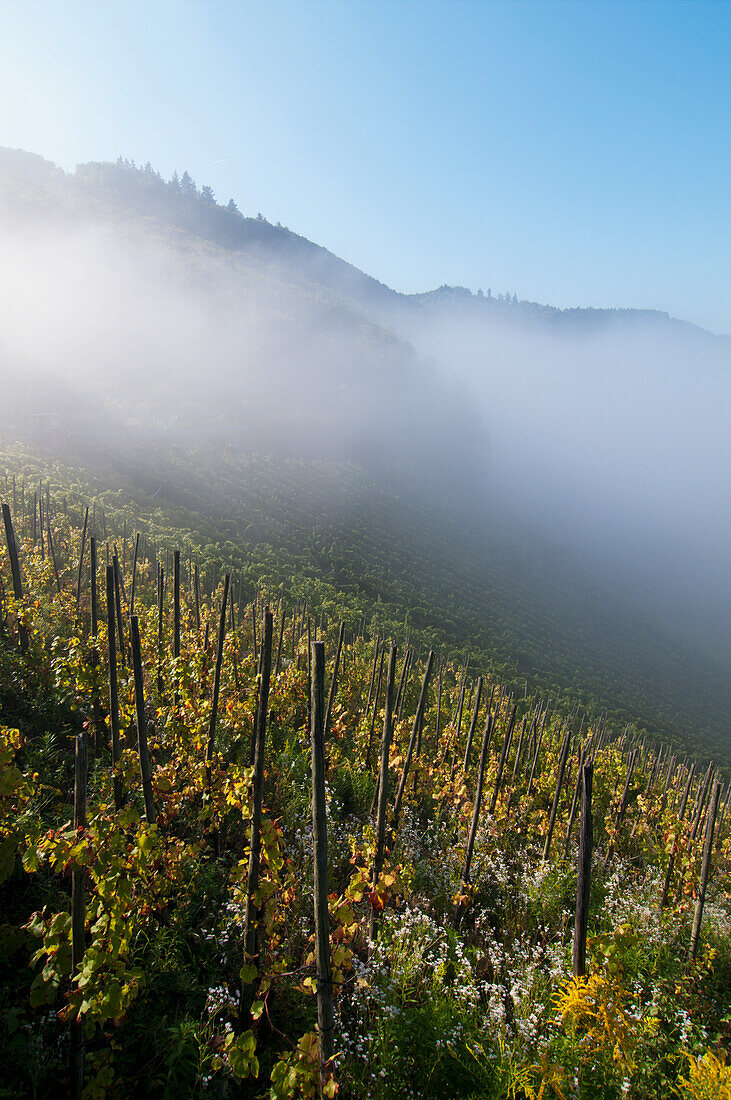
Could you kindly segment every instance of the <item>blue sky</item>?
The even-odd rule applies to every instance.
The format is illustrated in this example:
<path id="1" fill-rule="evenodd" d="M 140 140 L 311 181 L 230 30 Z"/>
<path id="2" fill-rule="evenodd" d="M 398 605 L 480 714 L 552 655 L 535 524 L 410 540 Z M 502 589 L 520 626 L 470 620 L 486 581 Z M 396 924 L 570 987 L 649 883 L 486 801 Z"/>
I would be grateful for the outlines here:
<path id="1" fill-rule="evenodd" d="M 586 1 L 434 2 L 337 0 L 268 2 L 0 0 L 0 144 L 36 151 L 69 169 L 81 161 L 127 157 L 150 162 L 166 176 L 187 168 L 198 184 L 210 183 L 220 201 L 234 197 L 244 213 L 261 213 L 311 238 L 401 291 L 425 290 L 445 282 L 504 292 L 558 305 L 633 306 L 662 309 L 718 331 L 731 332 L 731 3 Z"/>

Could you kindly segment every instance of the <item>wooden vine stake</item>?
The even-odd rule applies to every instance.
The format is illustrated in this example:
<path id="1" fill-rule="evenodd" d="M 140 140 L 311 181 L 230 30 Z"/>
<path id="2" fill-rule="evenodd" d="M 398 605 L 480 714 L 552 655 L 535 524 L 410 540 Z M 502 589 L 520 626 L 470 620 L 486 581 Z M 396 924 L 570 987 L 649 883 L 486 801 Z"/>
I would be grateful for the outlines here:
<path id="1" fill-rule="evenodd" d="M 393 644 L 390 651 L 386 687 L 383 731 L 381 745 L 381 755 L 379 777 L 378 804 L 376 824 L 376 849 L 373 868 L 372 882 L 375 891 L 383 865 L 385 853 L 386 823 L 386 815 L 388 795 L 388 781 L 389 759 L 392 730 L 392 721 L 397 653 L 397 647 Z M 369 940 L 374 941 L 376 918 L 376 909 L 372 906 L 369 927 Z"/>
<path id="2" fill-rule="evenodd" d="M 46 519 L 47 521 L 47 540 L 57 591 L 60 596 L 62 591 L 59 575 L 58 567 L 52 535 L 50 519 L 47 513 Z"/>
<path id="3" fill-rule="evenodd" d="M 345 631 L 345 625 L 341 621 L 339 629 L 338 639 L 331 680 L 324 722 L 324 735 L 326 741 L 329 737 L 332 713 L 338 682 L 338 674 Z"/>
<path id="4" fill-rule="evenodd" d="M 275 676 L 278 676 L 280 672 L 283 648 L 286 616 L 286 609 L 282 606 L 280 629 L 275 670 Z M 232 610 L 233 608 L 233 600 L 232 602 Z"/>
<path id="5" fill-rule="evenodd" d="M 265 612 L 264 631 L 261 650 L 261 667 L 258 704 L 254 737 L 254 772 L 252 786 L 252 809 L 249 863 L 247 877 L 244 931 L 244 946 L 245 952 L 240 1003 L 240 1020 L 242 1024 L 251 1006 L 253 985 L 258 973 L 258 965 L 261 946 L 260 928 L 261 910 L 255 898 L 258 890 L 261 855 L 261 834 L 266 724 L 271 671 L 273 622 L 272 612 L 267 608 Z"/>
<path id="6" fill-rule="evenodd" d="M 114 582 L 115 605 L 116 613 L 119 653 L 123 668 L 126 662 L 126 648 L 124 636 L 122 613 L 122 607 L 120 585 L 120 568 L 117 554 L 115 553 L 112 559 Z"/>
<path id="7" fill-rule="evenodd" d="M 201 625 L 200 610 L 200 581 L 197 563 L 194 566 L 194 589 L 196 632 L 200 634 Z"/>
<path id="8" fill-rule="evenodd" d="M 567 730 L 564 739 L 561 752 L 556 786 L 543 853 L 542 858 L 544 862 L 548 860 L 549 856 L 561 792 L 571 740 L 571 733 Z"/>
<path id="9" fill-rule="evenodd" d="M 91 635 L 92 639 L 91 662 L 94 672 L 93 705 L 94 749 L 97 753 L 101 750 L 103 722 L 97 675 L 99 660 L 98 641 L 98 599 L 97 576 L 98 567 L 96 539 L 93 535 L 90 539 L 90 584 L 91 606 Z"/>
<path id="10" fill-rule="evenodd" d="M 226 611 L 230 582 L 230 573 L 225 573 L 224 586 L 219 623 L 217 651 L 214 675 L 212 702 L 206 758 L 206 772 L 207 782 L 210 783 L 210 769 L 215 747 L 215 736 L 220 689 L 220 684 L 226 625 Z"/>
<path id="11" fill-rule="evenodd" d="M 463 770 L 466 772 L 469 766 L 471 750 L 480 706 L 483 688 L 483 678 L 478 676 L 473 712 L 468 734 L 463 763 Z"/>
<path id="12" fill-rule="evenodd" d="M 503 772 L 515 721 L 517 705 L 513 705 L 511 714 L 503 742 L 489 811 L 490 815 L 494 815 L 499 795 Z M 499 700 L 496 709 L 496 715 L 499 708 Z"/>
<path id="13" fill-rule="evenodd" d="M 371 669 L 369 688 L 367 701 L 365 709 L 365 713 L 367 716 L 370 711 L 370 706 L 377 668 L 380 643 L 380 639 L 376 637 L 373 662 Z"/>
<path id="14" fill-rule="evenodd" d="M 133 562 L 130 599 L 130 614 L 134 614 L 135 604 L 137 569 L 140 544 L 140 535 L 139 531 L 136 535 Z"/>
<path id="15" fill-rule="evenodd" d="M 621 801 L 617 813 L 613 830 L 610 836 L 610 841 L 604 862 L 605 866 L 608 866 L 614 851 L 616 837 L 625 815 L 629 801 L 630 787 L 634 767 L 636 763 L 639 750 L 635 749 L 630 754 L 627 763 L 627 768 L 625 784 Z"/>
<path id="16" fill-rule="evenodd" d="M 145 711 L 143 675 L 139 629 L 137 616 L 130 616 L 130 627 L 133 671 L 134 677 L 138 743 L 141 779 L 147 822 L 151 825 L 156 821 L 152 791 L 151 776 Z"/>
<path id="17" fill-rule="evenodd" d="M 716 781 L 712 796 L 709 801 L 706 821 L 704 846 L 700 881 L 694 916 L 689 954 L 691 960 L 695 962 L 700 936 L 700 930 L 706 891 L 710 868 L 714 831 L 721 789 L 720 781 Z"/>
<path id="18" fill-rule="evenodd" d="M 492 730 L 493 717 L 489 707 L 483 734 L 481 752 L 478 767 L 472 819 L 470 827 L 461 878 L 459 897 L 455 906 L 455 923 L 459 919 L 463 902 L 466 896 L 470 873 L 483 796 L 484 779 L 488 756 Z"/>
<path id="19" fill-rule="evenodd" d="M 581 827 L 579 845 L 577 890 L 573 947 L 573 973 L 575 978 L 586 975 L 586 948 L 591 872 L 591 864 L 593 840 L 593 826 L 591 805 L 593 778 L 593 764 L 586 764 L 581 766 Z"/>
<path id="20" fill-rule="evenodd" d="M 365 759 L 365 765 L 366 770 L 370 770 L 371 765 L 370 760 L 376 717 L 380 695 L 385 655 L 385 643 L 381 650 L 379 668 L 372 711 L 369 726 L 368 738 Z"/>
<path id="21" fill-rule="evenodd" d="M 404 762 L 402 773 L 395 800 L 393 815 L 393 832 L 397 831 L 402 802 L 408 778 L 409 769 L 424 719 L 427 701 L 429 680 L 431 676 L 434 658 L 434 654 L 431 650 L 428 655 L 420 696 L 415 716 L 407 752 Z"/>
<path id="22" fill-rule="evenodd" d="M 158 564 L 157 579 L 157 689 L 159 694 L 163 694 L 164 684 L 162 673 L 164 626 L 164 607 L 165 573 L 162 565 Z"/>
<path id="23" fill-rule="evenodd" d="M 582 794 L 583 784 L 583 770 L 584 762 L 590 760 L 591 744 L 591 734 L 585 745 L 579 747 L 577 776 L 575 788 L 570 811 L 565 840 L 564 849 L 564 860 L 568 860 L 571 836 L 576 813 L 579 807 Z"/>
<path id="24" fill-rule="evenodd" d="M 82 867 L 75 866 L 72 871 L 72 974 L 76 974 L 83 960 L 85 945 L 85 902 L 84 871 Z M 87 759 L 84 733 L 80 732 L 75 739 L 74 827 L 77 831 L 86 828 L 86 803 Z M 72 1021 L 71 1030 L 71 1060 L 72 1094 L 75 1100 L 81 1100 L 84 1086 L 84 1042 L 83 1023 L 77 1015 Z"/>
<path id="25" fill-rule="evenodd" d="M 10 509 L 7 503 L 3 503 L 2 508 L 7 544 L 10 560 L 14 594 L 15 600 L 21 603 L 23 599 L 23 592 L 18 552 Z M 21 612 L 18 613 L 18 629 L 20 649 L 23 654 L 27 651 L 29 644 L 29 637 Z"/>
<path id="26" fill-rule="evenodd" d="M 177 548 L 174 552 L 174 616 L 173 655 L 177 659 L 180 655 L 181 623 L 180 582 L 180 552 Z"/>
<path id="27" fill-rule="evenodd" d="M 321 1096 L 332 1077 L 330 1062 L 332 1058 L 334 1025 L 332 972 L 330 950 L 328 895 L 327 833 L 325 775 L 325 746 L 324 691 L 325 663 L 324 646 L 323 642 L 313 642 L 311 656 L 311 685 L 310 718 L 312 789 L 315 945 L 320 1087 Z"/>
<path id="28" fill-rule="evenodd" d="M 81 545 L 78 568 L 76 595 L 76 607 L 78 611 L 80 605 L 82 574 L 82 570 L 84 557 L 89 515 L 88 505 L 85 511 L 85 515 L 83 528 Z"/>
<path id="29" fill-rule="evenodd" d="M 106 595 L 108 639 L 109 685 L 109 715 L 111 738 L 111 759 L 113 772 L 121 756 L 117 669 L 115 631 L 115 589 L 114 566 L 110 564 L 106 568 Z M 121 810 L 123 803 L 123 791 L 120 779 L 114 774 L 113 783 L 116 809 Z"/>
<path id="30" fill-rule="evenodd" d="M 666 906 L 673 874 L 674 866 L 683 825 L 690 790 L 695 769 L 695 763 L 690 768 L 677 819 L 677 825 L 665 875 L 659 906 L 661 910 Z"/>
<path id="31" fill-rule="evenodd" d="M 257 661 L 258 657 L 257 632 L 256 627 L 256 599 L 251 606 L 252 631 L 253 641 L 253 652 L 254 660 Z"/>

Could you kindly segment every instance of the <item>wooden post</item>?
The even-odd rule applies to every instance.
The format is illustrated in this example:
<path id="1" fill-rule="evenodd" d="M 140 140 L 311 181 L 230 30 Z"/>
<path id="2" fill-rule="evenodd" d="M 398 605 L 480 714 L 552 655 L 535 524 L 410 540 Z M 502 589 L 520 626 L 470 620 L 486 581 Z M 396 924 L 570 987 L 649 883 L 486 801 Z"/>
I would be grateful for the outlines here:
<path id="1" fill-rule="evenodd" d="M 543 856 L 543 861 L 548 860 L 559 802 L 563 780 L 569 749 L 571 736 L 568 730 L 565 735 L 559 762 L 559 767 L 553 803 L 549 823 L 548 831 L 545 842 Z"/>
<path id="2" fill-rule="evenodd" d="M 471 656 L 469 653 L 463 667 L 458 696 L 457 706 L 451 723 L 457 728 L 458 732 L 461 726 L 461 722 L 466 676 Z"/>
<path id="3" fill-rule="evenodd" d="M 678 822 L 671 852 L 669 856 L 660 902 L 661 911 L 666 905 L 673 874 L 675 860 L 688 800 L 690 790 L 695 769 L 695 763 L 690 768 L 678 815 Z"/>
<path id="4" fill-rule="evenodd" d="M 404 687 L 405 679 L 407 674 L 410 654 L 410 652 L 407 647 L 404 657 L 394 704 L 394 713 L 398 714 L 399 709 Z"/>
<path id="5" fill-rule="evenodd" d="M 571 834 L 583 787 L 583 768 L 585 760 L 588 760 L 587 749 L 590 748 L 591 735 L 584 746 L 580 746 L 579 751 L 577 777 L 569 817 L 566 834 L 564 849 L 564 860 L 568 859 Z"/>
<path id="6" fill-rule="evenodd" d="M 395 801 L 393 815 L 393 832 L 397 830 L 401 807 L 411 761 L 424 718 L 428 693 L 428 687 L 433 665 L 434 654 L 431 650 L 428 656 L 421 690 L 413 725 L 409 744 Z"/>
<path id="7" fill-rule="evenodd" d="M 72 871 L 72 974 L 76 974 L 83 960 L 85 948 L 85 893 L 83 868 L 75 866 Z M 74 827 L 78 831 L 86 828 L 86 802 L 87 760 L 84 733 L 79 733 L 75 739 Z M 75 1100 L 81 1100 L 84 1081 L 84 1038 L 83 1023 L 77 1015 L 72 1021 L 71 1032 L 72 1064 L 71 1068 L 73 1096 Z"/>
<path id="8" fill-rule="evenodd" d="M 315 949 L 317 979 L 318 1037 L 321 1093 L 331 1074 L 330 1061 L 332 1057 L 334 1024 L 332 978 L 330 946 L 328 896 L 327 830 L 325 776 L 325 747 L 324 696 L 325 658 L 323 642 L 313 642 L 311 660 L 312 672 L 310 710 L 314 887 Z"/>
<path id="9" fill-rule="evenodd" d="M 106 596 L 108 639 L 109 682 L 109 707 L 110 719 L 112 772 L 121 757 L 117 670 L 115 635 L 115 597 L 114 568 L 111 564 L 106 566 Z M 123 793 L 121 781 L 118 777 L 114 776 L 113 783 L 116 809 L 121 810 L 123 803 Z"/>
<path id="10" fill-rule="evenodd" d="M 134 614 L 136 585 L 137 568 L 140 542 L 140 535 L 139 531 L 136 535 L 133 562 L 130 601 L 130 615 Z"/>
<path id="11" fill-rule="evenodd" d="M 86 508 L 82 536 L 81 546 L 78 569 L 76 599 L 76 607 L 78 612 L 80 604 L 82 572 L 88 522 L 88 517 L 89 511 L 88 506 Z"/>
<path id="12" fill-rule="evenodd" d="M 337 688 L 338 672 L 344 638 L 345 626 L 343 622 L 340 622 L 338 639 L 331 680 L 325 716 L 324 736 L 326 741 L 329 739 L 332 711 Z"/>
<path id="13" fill-rule="evenodd" d="M 697 800 L 697 807 L 690 840 L 693 844 L 697 835 L 705 803 L 710 787 L 711 780 L 714 769 L 714 765 L 712 761 L 708 767 L 703 784 L 699 789 Z"/>
<path id="14" fill-rule="evenodd" d="M 180 549 L 174 550 L 174 622 L 173 655 L 177 659 L 180 655 L 181 625 L 180 579 Z"/>
<path id="15" fill-rule="evenodd" d="M 233 572 L 231 574 L 231 579 L 229 587 L 229 593 L 230 623 L 232 635 L 232 645 L 231 649 L 232 655 L 232 664 L 234 676 L 234 683 L 237 691 L 240 687 L 238 669 L 238 660 L 237 651 L 238 647 L 237 632 L 235 613 L 235 602 Z"/>
<path id="16" fill-rule="evenodd" d="M 253 637 L 253 650 L 254 660 L 257 661 L 258 657 L 257 631 L 256 626 L 256 599 L 251 606 L 252 629 Z"/>
<path id="17" fill-rule="evenodd" d="M 700 930 L 708 879 L 710 870 L 711 855 L 713 844 L 713 837 L 721 787 L 720 783 L 717 779 L 714 786 L 713 794 L 709 801 L 706 821 L 704 847 L 700 882 L 694 917 L 689 954 L 692 961 L 696 959 L 700 935 Z"/>
<path id="18" fill-rule="evenodd" d="M 145 710 L 143 676 L 139 629 L 137 616 L 130 616 L 130 626 L 133 670 L 134 677 L 139 759 L 146 818 L 150 825 L 156 821 L 152 792 L 151 776 Z"/>
<path id="19" fill-rule="evenodd" d="M 377 668 L 380 644 L 380 640 L 376 637 L 376 642 L 374 650 L 374 656 L 372 665 L 367 702 L 365 710 L 366 717 L 370 711 L 370 706 Z"/>
<path id="20" fill-rule="evenodd" d="M 723 798 L 722 806 L 720 803 L 720 814 L 718 818 L 718 822 L 716 832 L 716 843 L 717 851 L 719 851 L 722 844 L 722 831 L 725 813 L 728 806 L 730 791 L 731 793 L 731 781 L 726 786 L 725 795 Z"/>
<path id="21" fill-rule="evenodd" d="M 96 753 L 101 750 L 102 738 L 102 719 L 97 677 L 96 672 L 99 662 L 99 655 L 97 643 L 98 633 L 98 598 L 97 575 L 98 566 L 96 538 L 92 535 L 90 541 L 90 581 L 91 603 L 91 634 L 92 640 L 91 663 L 94 670 L 93 703 L 94 744 Z"/>
<path id="22" fill-rule="evenodd" d="M 545 728 L 545 714 L 539 728 L 534 755 L 533 756 L 527 790 L 528 795 L 532 794 L 533 782 L 534 780 Z"/>
<path id="23" fill-rule="evenodd" d="M 282 605 L 281 616 L 280 631 L 277 652 L 275 671 L 275 676 L 278 676 L 280 672 L 285 628 L 286 610 Z"/>
<path id="24" fill-rule="evenodd" d="M 477 722 L 481 700 L 483 687 L 483 677 L 479 676 L 477 680 L 476 692 L 473 712 L 468 734 L 463 763 L 463 770 L 467 771 L 473 741 L 474 733 Z"/>
<path id="25" fill-rule="evenodd" d="M 126 648 L 124 636 L 121 601 L 120 584 L 120 568 L 117 554 L 115 552 L 113 558 L 115 601 L 119 650 L 122 665 L 126 665 Z"/>
<path id="26" fill-rule="evenodd" d="M 254 773 L 252 785 L 252 808 L 249 864 L 247 878 L 244 931 L 245 965 L 253 965 L 258 968 L 261 945 L 260 926 L 261 913 L 253 898 L 258 888 L 261 856 L 261 834 L 266 726 L 271 672 L 273 617 L 268 607 L 265 611 L 264 636 L 262 640 L 261 671 L 254 741 Z M 240 1008 L 240 1020 L 242 1024 L 251 1004 L 253 987 L 251 981 L 242 981 Z"/>
<path id="27" fill-rule="evenodd" d="M 586 947 L 591 873 L 591 865 L 593 838 L 593 827 L 591 805 L 593 777 L 593 764 L 586 764 L 581 767 L 581 784 L 582 788 L 581 807 L 581 829 L 580 833 L 575 925 L 573 943 L 573 973 L 576 978 L 586 975 Z"/>
<path id="28" fill-rule="evenodd" d="M 529 715 L 526 712 L 522 721 L 518 745 L 515 756 L 511 779 L 511 801 L 512 799 L 512 794 L 518 770 L 522 756 L 523 746 L 526 739 L 525 734 Z M 531 734 L 529 730 L 528 741 L 530 741 Z"/>
<path id="29" fill-rule="evenodd" d="M 516 715 L 517 704 L 514 703 L 502 747 L 489 812 L 491 816 L 494 812 L 497 804 L 503 772 L 509 744 L 511 738 Z"/>
<path id="30" fill-rule="evenodd" d="M 2 507 L 8 551 L 10 559 L 14 596 L 18 604 L 23 602 L 23 592 L 18 552 L 10 509 L 7 503 L 3 503 Z M 22 607 L 18 614 L 18 630 L 20 647 L 22 654 L 27 651 L 29 644 L 29 638 L 26 626 L 22 618 Z"/>
<path id="31" fill-rule="evenodd" d="M 487 718 L 484 728 L 476 782 L 472 819 L 468 837 L 466 853 L 461 876 L 460 897 L 455 906 L 455 921 L 458 919 L 462 904 L 461 900 L 469 883 L 470 871 L 482 802 L 485 772 L 488 756 L 492 730 L 493 716 L 488 706 Z"/>
<path id="32" fill-rule="evenodd" d="M 197 562 L 194 565 L 194 587 L 195 609 L 196 632 L 200 634 L 201 623 L 200 612 L 200 580 Z"/>
<path id="33" fill-rule="evenodd" d="M 47 537 L 49 550 L 57 589 L 59 596 L 62 590 L 58 571 L 58 567 L 56 558 L 51 529 L 50 519 L 47 512 Z"/>
<path id="34" fill-rule="evenodd" d="M 372 880 L 374 889 L 382 870 L 385 854 L 386 818 L 388 791 L 389 756 L 392 732 L 392 720 L 394 696 L 394 684 L 396 672 L 397 646 L 392 644 L 390 651 L 386 686 L 383 730 L 380 761 L 378 803 L 376 826 L 376 849 L 373 868 Z M 376 912 L 372 906 L 368 938 L 373 941 L 375 932 Z"/>
<path id="35" fill-rule="evenodd" d="M 610 839 L 610 841 L 604 863 L 606 867 L 613 855 L 616 835 L 622 822 L 628 805 L 630 786 L 634 767 L 638 757 L 639 749 L 635 749 L 630 752 L 627 764 L 627 768 L 626 779 L 622 797 L 616 817 L 614 829 L 615 836 Z"/>
<path id="36" fill-rule="evenodd" d="M 380 694 L 385 654 L 385 644 L 381 648 L 380 662 L 375 693 L 369 726 L 369 732 L 365 758 L 365 767 L 368 771 L 371 765 L 370 760 L 374 729 Z"/>
<path id="37" fill-rule="evenodd" d="M 98 632 L 98 602 L 97 579 L 97 550 L 96 539 L 93 535 L 90 540 L 90 558 L 91 582 L 90 586 L 91 594 L 91 631 L 92 637 L 96 640 Z M 96 648 L 94 648 L 94 655 L 96 655 Z"/>
<path id="38" fill-rule="evenodd" d="M 157 687 L 158 693 L 162 694 L 164 686 L 162 671 L 164 629 L 164 599 L 165 577 L 164 567 L 158 562 L 157 579 L 157 617 L 158 621 L 157 626 Z"/>
<path id="39" fill-rule="evenodd" d="M 207 779 L 210 783 L 210 767 L 215 746 L 215 736 L 220 687 L 220 683 L 226 625 L 226 611 L 230 582 L 230 574 L 226 573 L 224 580 L 224 586 L 219 623 L 217 651 L 214 675 L 212 702 L 206 758 L 207 772 Z"/>

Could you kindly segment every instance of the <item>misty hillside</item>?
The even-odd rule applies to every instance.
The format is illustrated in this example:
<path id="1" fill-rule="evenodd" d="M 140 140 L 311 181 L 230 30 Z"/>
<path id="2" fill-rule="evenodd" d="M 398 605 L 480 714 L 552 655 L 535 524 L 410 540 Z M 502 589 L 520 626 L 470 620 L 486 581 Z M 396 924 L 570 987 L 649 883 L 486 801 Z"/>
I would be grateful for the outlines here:
<path id="1" fill-rule="evenodd" d="M 413 606 L 431 629 L 448 619 L 450 644 L 477 645 L 504 676 L 555 689 L 585 706 L 726 752 L 731 655 L 728 506 L 729 339 L 647 310 L 556 309 L 501 293 L 444 286 L 422 294 L 402 295 L 283 226 L 245 215 L 184 175 L 165 182 L 149 165 L 90 163 L 68 174 L 35 154 L 0 149 L 0 224 L 5 262 L 0 278 L 0 435 L 4 442 L 25 441 L 50 461 L 61 458 L 110 491 L 144 490 L 164 507 L 183 509 L 185 528 L 225 523 L 274 554 L 311 556 L 323 574 L 370 600 L 384 597 L 401 616 Z M 247 502 L 256 502 L 257 521 L 247 518 Z M 268 455 L 262 466 L 246 456 Z"/>
<path id="2" fill-rule="evenodd" d="M 381 463 L 383 447 L 403 466 L 416 468 L 424 456 L 419 443 L 420 425 L 440 416 L 449 440 L 450 462 L 469 459 L 466 450 L 454 455 L 452 426 L 468 412 L 433 372 L 428 379 L 414 349 L 388 327 L 369 319 L 338 295 L 325 295 L 319 282 L 308 277 L 305 258 L 330 255 L 289 232 L 221 207 L 187 180 L 168 185 L 152 172 L 121 165 L 86 165 L 70 177 L 35 155 L 5 151 L 0 158 L 0 211 L 9 263 L 3 297 L 13 324 L 3 326 L 3 368 L 13 376 L 12 395 L 2 411 L 5 424 L 24 423 L 29 409 L 42 416 L 52 408 L 85 434 L 98 438 L 123 429 L 162 431 L 168 440 L 221 438 L 247 447 Z M 15 274 L 21 267 L 30 277 L 24 295 Z M 439 452 L 440 441 L 432 438 L 430 448 Z M 348 267 L 331 257 L 333 269 Z"/>
<path id="3" fill-rule="evenodd" d="M 149 164 L 140 169 L 127 160 L 81 164 L 71 175 L 36 154 L 0 147 L 0 174 L 5 188 L 12 187 L 12 177 L 52 192 L 64 205 L 91 204 L 110 215 L 149 219 L 279 268 L 290 280 L 296 278 L 325 291 L 374 317 L 395 321 L 400 316 L 455 315 L 481 323 L 514 325 L 525 328 L 544 327 L 557 332 L 586 335 L 609 327 L 628 326 L 639 328 L 650 326 L 719 341 L 705 330 L 656 310 L 634 309 L 559 308 L 521 299 L 514 293 L 481 291 L 475 294 L 463 287 L 445 285 L 423 293 L 402 294 L 281 224 L 273 224 L 261 216 L 251 217 L 241 214 L 232 198 L 227 205 L 219 204 L 209 186 L 198 187 L 187 172 L 166 182 Z"/>

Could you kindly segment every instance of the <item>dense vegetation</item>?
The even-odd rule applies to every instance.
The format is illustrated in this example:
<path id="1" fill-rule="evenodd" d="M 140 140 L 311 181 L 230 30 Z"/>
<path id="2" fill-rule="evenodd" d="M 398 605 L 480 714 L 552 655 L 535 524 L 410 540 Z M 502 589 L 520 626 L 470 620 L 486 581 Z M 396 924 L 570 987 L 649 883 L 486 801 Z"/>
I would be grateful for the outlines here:
<path id="1" fill-rule="evenodd" d="M 3 548 L 0 629 L 0 971 L 5 1072 L 0 1096 L 51 1096 L 77 1088 L 82 1064 L 87 1096 L 315 1096 L 319 1086 L 316 985 L 314 949 L 309 637 L 324 640 L 327 663 L 326 765 L 330 951 L 334 992 L 333 1058 L 321 1081 L 325 1095 L 361 1097 L 705 1097 L 729 1095 L 731 1072 L 723 1055 L 731 1032 L 731 914 L 727 796 L 712 771 L 608 721 L 588 720 L 505 678 L 485 654 L 455 659 L 424 604 L 424 622 L 398 622 L 398 592 L 386 603 L 362 587 L 343 590 L 354 543 L 324 542 L 306 568 L 295 556 L 292 528 L 276 553 L 255 530 L 271 521 L 248 503 L 252 531 L 222 519 L 233 492 L 223 482 L 221 507 L 195 519 L 196 481 L 177 511 L 152 504 L 153 487 L 134 501 L 110 485 L 31 482 L 27 465 L 24 491 L 9 478 L 5 497 L 14 521 L 20 571 L 12 577 L 11 535 Z M 593 765 L 593 851 L 588 909 L 588 976 L 572 957 L 579 835 L 586 836 L 581 784 Z M 426 647 L 445 646 L 418 706 L 428 666 Z M 105 586 L 110 583 L 116 644 L 111 645 Z M 712 869 L 705 897 L 699 883 L 704 852 Z M 252 851 L 260 844 L 258 875 L 251 893 Z M 263 776 L 263 808 L 259 823 L 256 775 Z M 177 548 L 180 616 L 174 613 Z M 335 670 L 340 622 L 346 637 Z M 90 572 L 92 536 L 98 570 Z"/>
<path id="2" fill-rule="evenodd" d="M 501 525 L 494 509 L 483 517 L 462 504 L 433 503 L 417 482 L 392 476 L 389 488 L 356 465 L 244 454 L 232 447 L 162 448 L 131 435 L 126 444 L 108 448 L 53 438 L 27 446 L 1 447 L 0 464 L 16 475 L 16 498 L 31 510 L 33 487 L 50 477 L 81 519 L 85 502 L 95 501 L 117 517 L 119 531 L 144 530 L 152 540 L 196 554 L 215 577 L 228 568 L 245 580 L 250 594 L 261 581 L 294 600 L 311 599 L 334 615 L 334 606 L 346 607 L 353 626 L 367 610 L 380 632 L 403 641 L 407 630 L 417 631 L 424 644 L 463 659 L 472 651 L 475 666 L 489 669 L 514 690 L 542 693 L 565 716 L 576 707 L 620 732 L 628 725 L 720 761 L 729 762 L 726 716 L 731 708 L 731 688 L 722 661 L 698 652 L 658 626 L 657 618 L 636 608 L 545 546 L 541 555 L 525 536 Z"/>

